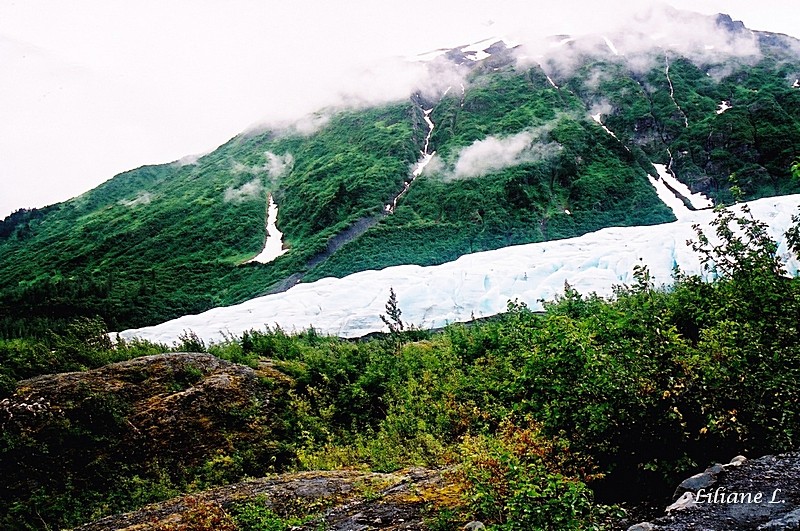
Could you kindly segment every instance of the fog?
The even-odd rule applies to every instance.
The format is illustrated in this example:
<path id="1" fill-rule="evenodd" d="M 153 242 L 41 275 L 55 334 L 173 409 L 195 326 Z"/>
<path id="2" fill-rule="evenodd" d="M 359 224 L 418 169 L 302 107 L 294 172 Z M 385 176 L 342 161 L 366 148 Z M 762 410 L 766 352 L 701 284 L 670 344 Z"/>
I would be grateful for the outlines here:
<path id="1" fill-rule="evenodd" d="M 465 179 L 483 176 L 510 167 L 525 163 L 537 162 L 557 155 L 563 148 L 557 143 L 546 139 L 556 120 L 543 126 L 507 136 L 490 136 L 474 142 L 457 153 L 452 168 L 448 167 L 439 159 L 427 173 L 438 174 L 446 180 Z"/>
<path id="2" fill-rule="evenodd" d="M 723 26 L 718 25 L 713 17 L 699 16 L 694 12 L 680 11 L 665 4 L 643 5 L 628 15 L 596 29 L 596 33 L 572 35 L 570 39 L 557 39 L 523 32 L 514 37 L 521 43 L 515 51 L 518 62 L 523 66 L 539 63 L 556 82 L 561 78 L 571 75 L 587 55 L 603 57 L 608 60 L 618 62 L 635 72 L 644 73 L 653 67 L 654 59 L 664 61 L 665 57 L 684 56 L 700 66 L 735 57 L 740 62 L 753 64 L 761 57 L 755 36 L 749 30 L 731 32 Z M 585 81 L 589 87 L 596 88 L 606 74 L 594 70 Z"/>
<path id="3" fill-rule="evenodd" d="M 287 153 L 280 155 L 268 151 L 265 152 L 266 162 L 264 166 L 264 169 L 269 177 L 274 179 L 281 176 L 291 169 L 294 163 L 294 158 L 291 153 Z"/>
<path id="4" fill-rule="evenodd" d="M 263 183 L 260 178 L 256 178 L 238 187 L 229 187 L 225 190 L 224 197 L 224 201 L 227 202 L 240 203 L 251 199 L 262 198 L 265 196 Z"/>
<path id="5" fill-rule="evenodd" d="M 145 164 L 176 162 L 191 163 L 191 154 L 206 153 L 242 131 L 282 125 L 307 133 L 325 124 L 326 114 L 314 114 L 318 109 L 368 105 L 405 97 L 416 88 L 434 96 L 459 80 L 463 72 L 453 67 L 431 76 L 429 66 L 413 59 L 428 51 L 473 43 L 492 36 L 505 36 L 524 43 L 533 59 L 544 51 L 544 35 L 596 33 L 606 35 L 629 62 L 641 52 L 642 40 L 631 33 L 629 39 L 612 31 L 633 17 L 656 44 L 671 44 L 665 32 L 675 21 L 647 9 L 652 3 L 617 0 L 601 4 L 565 0 L 542 7 L 520 0 L 487 3 L 406 1 L 377 3 L 358 0 L 342 4 L 309 0 L 287 3 L 241 0 L 226 2 L 90 0 L 78 3 L 0 0 L 0 99 L 3 111 L 0 135 L 0 218 L 21 207 L 39 207 L 76 196 L 119 173 Z M 794 33 L 800 26 L 800 13 L 794 1 L 674 1 L 674 6 L 706 13 L 726 11 L 752 28 Z M 732 42 L 701 38 L 697 28 L 682 28 L 677 43 L 706 52 L 727 49 L 744 57 L 751 52 L 745 39 Z M 567 47 L 554 54 L 554 67 L 567 68 L 575 52 Z"/>
<path id="6" fill-rule="evenodd" d="M 231 170 L 234 174 L 243 173 L 247 173 L 253 175 L 260 175 L 265 174 L 271 179 L 275 179 L 283 175 L 293 167 L 294 162 L 294 158 L 292 154 L 287 152 L 281 155 L 266 151 L 263 155 L 265 160 L 264 164 L 252 166 L 247 165 L 237 161 L 232 161 Z"/>

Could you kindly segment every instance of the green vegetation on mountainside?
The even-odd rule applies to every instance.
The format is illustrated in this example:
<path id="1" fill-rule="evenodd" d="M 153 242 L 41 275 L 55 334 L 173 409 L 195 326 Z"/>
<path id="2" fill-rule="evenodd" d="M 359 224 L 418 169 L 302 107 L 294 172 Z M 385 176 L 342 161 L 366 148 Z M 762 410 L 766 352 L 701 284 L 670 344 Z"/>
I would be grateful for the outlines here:
<path id="1" fill-rule="evenodd" d="M 321 130 L 308 136 L 264 134 L 239 136 L 193 164 L 146 167 L 124 173 L 78 198 L 38 211 L 16 213 L 3 223 L 0 269 L 0 334 L 11 337 L 43 333 L 68 317 L 101 315 L 113 330 L 144 325 L 250 298 L 304 267 L 306 261 L 326 245 L 326 239 L 362 216 L 376 212 L 397 191 L 416 157 L 417 136 L 411 103 L 358 111 L 338 113 Z M 264 237 L 267 192 L 276 194 L 281 210 L 281 227 L 291 251 L 269 264 L 238 265 L 258 253 Z"/>
<path id="2" fill-rule="evenodd" d="M 435 126 L 431 144 L 445 169 L 426 172 L 416 180 L 393 214 L 349 244 L 311 273 L 310 278 L 345 275 L 361 270 L 410 263 L 428 265 L 446 262 L 466 253 L 494 249 L 509 245 L 572 237 L 613 225 L 649 225 L 675 220 L 673 214 L 659 199 L 646 177 L 647 167 L 618 141 L 587 119 L 584 104 L 570 93 L 553 89 L 539 67 L 520 72 L 511 69 L 486 77 L 476 76 L 463 96 L 453 90 L 435 106 L 431 115 Z M 447 169 L 456 164 L 459 151 L 491 135 L 501 138 L 526 133 L 553 152 L 476 176 L 453 178 Z"/>
<path id="3" fill-rule="evenodd" d="M 800 92 L 789 80 L 800 68 L 798 60 L 777 59 L 767 56 L 754 66 L 732 63 L 712 63 L 698 66 L 687 59 L 669 54 L 669 81 L 667 77 L 665 56 L 653 57 L 657 65 L 644 74 L 630 74 L 619 64 L 600 62 L 586 64 L 565 85 L 590 105 L 610 105 L 611 112 L 603 115 L 603 122 L 628 146 L 639 145 L 651 160 L 667 164 L 672 153 L 674 171 L 681 180 L 721 202 L 731 202 L 730 186 L 737 185 L 746 199 L 800 192 L 800 181 L 790 178 L 789 167 L 800 147 Z M 721 113 L 716 113 L 724 100 L 731 108 Z M 675 100 L 670 97 L 670 80 Z"/>
<path id="4" fill-rule="evenodd" d="M 605 61 L 588 61 L 556 90 L 539 67 L 519 72 L 505 70 L 484 78 L 479 71 L 463 95 L 453 90 L 435 106 L 431 115 L 436 126 L 431 141 L 439 159 L 452 166 L 460 150 L 491 135 L 501 138 L 529 130 L 539 135 L 539 142 L 557 142 L 561 151 L 540 161 L 520 163 L 473 179 L 450 179 L 446 173 L 428 172 L 418 179 L 392 216 L 385 219 L 313 271 L 307 278 L 340 277 L 361 270 L 408 263 L 427 265 L 453 260 L 462 254 L 516 244 L 571 237 L 612 225 L 645 225 L 671 221 L 672 215 L 656 196 L 644 175 L 653 171 L 650 162 L 670 163 L 680 179 L 720 202 L 732 202 L 731 186 L 736 186 L 745 199 L 800 192 L 800 181 L 787 171 L 800 146 L 800 91 L 786 81 L 799 64 L 767 57 L 753 67 L 743 64 L 708 64 L 700 68 L 686 58 L 653 56 L 654 66 L 645 74 L 632 73 L 624 64 Z M 594 112 L 603 109 L 603 120 L 620 142 L 586 119 L 587 110 Z M 733 107 L 720 115 L 716 112 L 723 99 Z M 725 68 L 729 74 L 718 77 Z"/>

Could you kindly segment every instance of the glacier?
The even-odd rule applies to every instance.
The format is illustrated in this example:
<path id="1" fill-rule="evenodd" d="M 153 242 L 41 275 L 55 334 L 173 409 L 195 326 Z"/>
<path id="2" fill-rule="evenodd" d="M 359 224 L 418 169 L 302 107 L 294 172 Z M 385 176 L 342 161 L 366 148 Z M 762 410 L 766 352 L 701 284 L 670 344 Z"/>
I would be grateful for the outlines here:
<path id="1" fill-rule="evenodd" d="M 278 326 L 287 331 L 298 331 L 312 327 L 320 333 L 352 338 L 387 329 L 381 319 L 391 287 L 395 290 L 404 322 L 428 329 L 505 312 L 508 301 L 517 300 L 536 310 L 544 308 L 542 303 L 563 292 L 565 281 L 582 294 L 612 295 L 614 286 L 633 282 L 633 266 L 646 264 L 656 285 L 670 285 L 675 265 L 688 273 L 702 273 L 699 257 L 685 242 L 696 237 L 692 224 L 698 224 L 713 241 L 713 210 L 689 210 L 660 179 L 650 178 L 660 198 L 675 212 L 677 221 L 654 226 L 610 227 L 574 238 L 513 246 L 465 255 L 454 261 L 434 266 L 404 265 L 360 272 L 343 278 L 325 278 L 312 283 L 299 284 L 284 292 L 255 298 L 237 305 L 215 308 L 196 315 L 187 315 L 158 325 L 122 331 L 119 336 L 126 339 L 139 338 L 173 345 L 184 332 L 192 331 L 207 342 L 218 342 L 247 330 Z M 797 275 L 798 263 L 789 253 L 784 235 L 800 205 L 800 194 L 760 199 L 748 203 L 754 217 L 768 223 L 770 236 L 780 243 L 778 252 L 785 260 L 789 274 Z"/>

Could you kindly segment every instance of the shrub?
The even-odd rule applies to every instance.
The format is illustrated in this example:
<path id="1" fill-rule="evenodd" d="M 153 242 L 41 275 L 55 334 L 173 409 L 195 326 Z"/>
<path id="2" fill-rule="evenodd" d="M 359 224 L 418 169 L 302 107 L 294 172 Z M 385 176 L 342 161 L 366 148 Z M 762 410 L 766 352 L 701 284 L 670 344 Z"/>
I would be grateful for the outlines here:
<path id="1" fill-rule="evenodd" d="M 287 531 L 303 523 L 302 519 L 293 517 L 289 518 L 283 518 L 270 509 L 269 509 L 264 498 L 258 497 L 253 500 L 237 504 L 230 510 L 238 529 L 252 531 Z"/>
<path id="2" fill-rule="evenodd" d="M 530 423 L 524 428 L 505 420 L 497 436 L 466 436 L 461 446 L 463 457 L 462 472 L 470 507 L 481 520 L 497 524 L 497 529 L 509 531 L 539 529 L 568 530 L 584 528 L 593 521 L 592 493 L 583 482 L 587 477 L 578 456 L 572 455 L 563 441 L 545 438 L 537 425 Z"/>

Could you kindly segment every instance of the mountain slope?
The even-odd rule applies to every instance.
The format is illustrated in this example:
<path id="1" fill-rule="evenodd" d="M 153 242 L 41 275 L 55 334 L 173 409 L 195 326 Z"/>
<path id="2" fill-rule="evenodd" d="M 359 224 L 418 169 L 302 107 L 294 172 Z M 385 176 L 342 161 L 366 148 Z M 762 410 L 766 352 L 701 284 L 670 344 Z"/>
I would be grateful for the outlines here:
<path id="1" fill-rule="evenodd" d="M 497 42 L 480 53 L 454 49 L 431 62 L 431 82 L 407 101 L 354 110 L 328 109 L 301 127 L 244 134 L 192 163 L 144 167 L 120 175 L 78 198 L 40 210 L 16 212 L 0 224 L 0 335 L 40 335 L 75 316 L 101 315 L 112 330 L 141 326 L 286 289 L 297 282 L 402 264 L 437 265 L 471 252 L 581 235 L 604 227 L 657 224 L 675 220 L 647 178 L 657 176 L 651 162 L 668 165 L 679 180 L 719 201 L 729 201 L 735 185 L 747 199 L 800 191 L 800 183 L 789 175 L 789 165 L 800 148 L 800 93 L 793 82 L 800 76 L 800 44 L 788 37 L 749 30 L 723 16 L 713 19 L 680 13 L 680 22 L 709 25 L 712 38 L 732 48 L 724 52 L 701 42 L 674 46 L 656 42 L 644 49 L 631 45 L 643 39 L 620 35 L 561 38 L 550 42 L 547 54 L 532 60 L 524 46 L 511 49 Z M 267 197 L 271 194 L 279 208 L 277 224 L 289 251 L 268 264 L 245 263 L 263 247 Z M 464 82 L 442 87 L 436 72 L 456 68 Z"/>
<path id="2" fill-rule="evenodd" d="M 360 217 L 378 210 L 401 184 L 407 168 L 415 159 L 413 107 L 408 103 L 363 111 L 339 113 L 321 130 L 312 136 L 265 134 L 238 137 L 194 164 L 145 167 L 120 175 L 80 197 L 52 207 L 41 217 L 19 215 L 5 222 L 7 235 L 2 242 L 3 322 L 16 323 L 20 314 L 49 321 L 72 315 L 102 314 L 113 327 L 133 322 L 151 322 L 252 296 L 298 269 L 325 244 L 326 238 Z M 274 192 L 288 221 L 280 224 L 291 252 L 268 265 L 241 263 L 257 254 L 264 240 L 266 193 Z"/>

